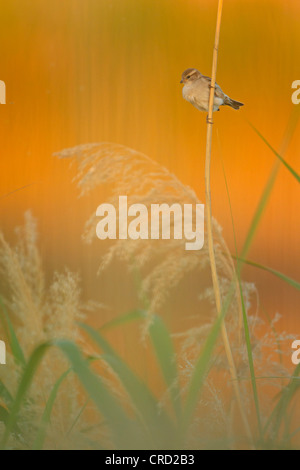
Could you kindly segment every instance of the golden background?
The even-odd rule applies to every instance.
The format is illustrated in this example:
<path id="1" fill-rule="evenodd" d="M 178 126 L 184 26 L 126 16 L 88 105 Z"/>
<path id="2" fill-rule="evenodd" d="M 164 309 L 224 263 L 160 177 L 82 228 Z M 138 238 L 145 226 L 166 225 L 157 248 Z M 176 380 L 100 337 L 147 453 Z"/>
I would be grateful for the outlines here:
<path id="1" fill-rule="evenodd" d="M 196 66 L 204 75 L 210 75 L 217 2 L 212 0 L 63 0 L 0 0 L 0 79 L 5 81 L 7 88 L 7 105 L 0 107 L 1 138 L 0 191 L 1 230 L 12 240 L 14 227 L 22 223 L 24 213 L 29 207 L 39 222 L 40 242 L 45 268 L 50 278 L 52 271 L 66 266 L 81 271 L 85 296 L 114 301 L 120 314 L 135 300 L 127 288 L 126 273 L 121 270 L 100 281 L 96 276 L 98 259 L 80 242 L 84 222 L 101 202 L 105 202 L 105 194 L 100 194 L 97 201 L 78 200 L 76 187 L 71 182 L 74 172 L 65 161 L 59 161 L 52 156 L 53 152 L 83 143 L 109 141 L 126 145 L 144 153 L 169 169 L 184 183 L 194 188 L 203 202 L 204 198 L 204 163 L 206 128 L 205 116 L 182 99 L 180 81 L 182 70 Z M 230 96 L 246 104 L 239 113 L 225 107 L 215 117 L 212 175 L 213 214 L 223 228 L 224 237 L 233 253 L 235 244 L 222 166 L 223 160 L 229 187 L 238 243 L 241 249 L 257 205 L 276 158 L 254 132 L 247 121 L 255 125 L 275 149 L 279 149 L 293 109 L 291 83 L 300 77 L 299 47 L 300 35 L 300 8 L 298 0 L 225 0 L 221 32 L 217 81 Z M 300 193 L 296 180 L 282 167 L 248 258 L 283 272 L 292 278 L 299 279 L 299 213 Z M 272 316 L 278 311 L 283 317 L 279 327 L 297 336 L 299 329 L 299 293 L 269 274 L 253 268 L 245 268 L 244 278 L 255 283 L 258 288 L 261 306 Z M 300 173 L 299 148 L 300 136 L 297 128 L 284 157 Z M 107 311 L 98 323 L 108 320 L 112 314 Z M 8 193 L 27 185 L 31 185 L 4 198 Z"/>

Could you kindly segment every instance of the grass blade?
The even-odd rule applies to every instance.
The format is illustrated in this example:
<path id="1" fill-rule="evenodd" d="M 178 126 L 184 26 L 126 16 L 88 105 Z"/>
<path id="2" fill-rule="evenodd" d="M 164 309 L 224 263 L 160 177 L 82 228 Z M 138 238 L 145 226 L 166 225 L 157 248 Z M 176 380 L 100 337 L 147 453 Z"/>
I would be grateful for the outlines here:
<path id="1" fill-rule="evenodd" d="M 26 360 L 22 349 L 16 335 L 5 306 L 0 296 L 0 306 L 3 312 L 6 323 L 8 327 L 9 333 L 10 338 L 9 339 L 10 346 L 15 360 L 18 363 L 23 367 L 27 366 L 26 365 Z"/>
<path id="2" fill-rule="evenodd" d="M 300 283 L 293 279 L 280 272 L 269 267 L 263 265 L 256 262 L 250 261 L 246 259 L 243 259 L 233 255 L 233 257 L 244 264 L 259 268 L 260 269 L 268 272 L 283 280 L 285 282 L 298 290 L 300 290 Z"/>
<path id="3" fill-rule="evenodd" d="M 58 393 L 60 387 L 63 382 L 69 373 L 70 373 L 71 369 L 67 370 L 57 381 L 53 387 L 51 391 L 50 395 L 46 404 L 36 438 L 33 445 L 33 450 L 42 450 L 43 448 L 46 435 L 47 426 L 50 424 L 52 410 Z"/>
<path id="4" fill-rule="evenodd" d="M 88 325 L 81 324 L 81 326 L 89 335 L 93 340 L 104 352 L 103 358 L 117 375 L 121 381 L 129 395 L 134 406 L 147 429 L 150 433 L 156 445 L 161 445 L 163 440 L 168 439 L 172 442 L 173 440 L 174 429 L 169 418 L 164 411 L 159 409 L 159 405 L 152 393 L 143 381 L 135 375 L 126 363 L 117 355 L 113 349 L 99 333 Z"/>
<path id="5" fill-rule="evenodd" d="M 9 418 L 7 424 L 0 446 L 1 449 L 5 449 L 10 435 L 16 425 L 21 406 L 31 384 L 37 369 L 48 348 L 54 345 L 60 348 L 69 360 L 76 374 L 101 413 L 105 418 L 112 433 L 117 448 L 129 448 L 133 445 L 141 448 L 142 434 L 126 415 L 118 402 L 106 388 L 99 377 L 98 377 L 90 370 L 87 362 L 76 345 L 69 341 L 58 340 L 52 343 L 48 342 L 41 345 L 33 352 L 24 370 L 23 375 L 17 393 L 16 397 L 12 405 Z"/>
<path id="6" fill-rule="evenodd" d="M 245 242 L 240 255 L 240 258 L 244 259 L 246 258 L 252 243 L 258 227 L 262 216 L 266 207 L 274 186 L 277 176 L 278 172 L 280 168 L 281 161 L 277 160 L 272 170 L 261 197 L 252 220 L 250 227 L 247 234 Z M 300 113 L 293 108 L 286 130 L 281 149 L 279 153 L 284 155 L 288 147 L 290 141 L 294 133 L 299 121 Z M 250 123 L 248 124 L 252 127 L 255 127 Z M 240 270 L 242 266 L 242 262 L 240 268 Z"/>
<path id="7" fill-rule="evenodd" d="M 8 421 L 9 417 L 9 413 L 7 409 L 4 407 L 0 405 L 0 422 L 2 422 L 6 425 Z"/>
<path id="8" fill-rule="evenodd" d="M 178 373 L 175 358 L 175 353 L 171 337 L 166 327 L 160 317 L 154 315 L 153 321 L 149 329 L 150 336 L 153 344 L 157 359 L 167 386 L 170 390 L 173 406 L 178 418 L 180 415 L 180 395 L 177 382 L 178 382 Z M 111 321 L 100 328 L 100 332 L 103 332 L 137 320 L 145 319 L 147 312 L 140 310 L 134 310 Z"/>
<path id="9" fill-rule="evenodd" d="M 199 395 L 201 391 L 205 379 L 209 369 L 210 360 L 218 338 L 220 334 L 221 327 L 228 309 L 235 290 L 235 285 L 232 283 L 229 291 L 223 303 L 221 313 L 218 317 L 206 341 L 202 352 L 198 359 L 194 369 L 192 377 L 189 384 L 187 396 L 184 408 L 183 423 L 184 432 L 186 430 L 196 409 Z"/>
<path id="10" fill-rule="evenodd" d="M 13 401 L 13 398 L 9 391 L 3 382 L 0 379 L 0 396 L 3 400 L 7 407 L 10 407 Z"/>
<path id="11" fill-rule="evenodd" d="M 180 392 L 178 382 L 178 374 L 175 351 L 174 349 L 172 340 L 169 332 L 161 318 L 154 314 L 149 330 L 149 331 L 156 355 L 159 364 L 165 381 L 170 393 L 174 409 L 178 419 L 180 419 L 181 413 Z"/>
<path id="12" fill-rule="evenodd" d="M 122 326 L 133 321 L 136 321 L 145 318 L 146 313 L 141 310 L 133 310 L 110 321 L 105 324 L 99 328 L 99 332 L 104 332 L 117 327 Z"/>
<path id="13" fill-rule="evenodd" d="M 261 139 L 268 147 L 280 161 L 289 171 L 296 179 L 298 182 L 299 184 L 300 182 L 300 176 L 286 161 L 271 145 L 263 135 L 251 124 L 250 124 L 252 128 Z"/>
<path id="14" fill-rule="evenodd" d="M 107 424 L 111 430 L 115 445 L 119 449 L 141 449 L 145 440 L 144 435 L 141 429 L 133 421 L 128 418 L 120 404 L 110 391 L 106 387 L 103 383 L 100 377 L 95 375 L 90 369 L 88 363 L 83 357 L 80 351 L 76 345 L 70 341 L 58 340 L 54 344 L 58 346 L 64 353 L 69 360 L 75 373 L 77 374 L 82 384 L 102 415 L 106 420 Z"/>
<path id="15" fill-rule="evenodd" d="M 282 422 L 287 413 L 287 409 L 295 394 L 299 388 L 300 384 L 298 379 L 300 374 L 300 363 L 295 369 L 292 377 L 289 384 L 285 388 L 281 393 L 281 397 L 278 403 L 274 409 L 266 424 L 264 428 L 264 433 L 267 433 L 272 424 L 272 428 L 271 432 L 272 436 L 272 440 L 275 444 Z"/>
<path id="16" fill-rule="evenodd" d="M 13 190 L 10 192 L 0 196 L 0 201 L 5 198 L 10 196 L 11 195 L 24 189 L 28 188 L 33 185 L 37 183 L 35 182 L 33 182 Z"/>
<path id="17" fill-rule="evenodd" d="M 86 408 L 90 400 L 88 398 L 81 408 L 74 420 L 70 427 L 65 436 L 67 438 L 71 433 L 75 427 L 79 420 Z"/>
<path id="18" fill-rule="evenodd" d="M 31 356 L 29 361 L 24 371 L 17 393 L 16 397 L 12 405 L 9 418 L 7 424 L 0 446 L 1 449 L 4 449 L 6 445 L 10 435 L 12 431 L 15 427 L 17 422 L 18 415 L 23 401 L 28 390 L 30 386 L 36 371 L 39 364 L 47 350 L 50 346 L 50 343 L 46 343 L 36 348 Z"/>

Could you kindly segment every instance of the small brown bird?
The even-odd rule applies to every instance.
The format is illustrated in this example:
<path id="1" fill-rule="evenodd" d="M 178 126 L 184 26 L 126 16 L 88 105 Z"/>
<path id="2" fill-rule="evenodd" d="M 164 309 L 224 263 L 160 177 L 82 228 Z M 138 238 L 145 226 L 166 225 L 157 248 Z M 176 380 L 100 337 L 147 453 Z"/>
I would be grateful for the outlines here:
<path id="1" fill-rule="evenodd" d="M 181 81 L 184 85 L 182 92 L 183 98 L 189 102 L 199 110 L 208 112 L 210 88 L 211 84 L 211 78 L 203 75 L 195 68 L 189 68 L 183 72 Z M 223 105 L 229 106 L 236 110 L 243 106 L 243 103 L 234 100 L 227 96 L 217 84 L 215 86 L 213 111 L 219 111 L 219 107 Z"/>

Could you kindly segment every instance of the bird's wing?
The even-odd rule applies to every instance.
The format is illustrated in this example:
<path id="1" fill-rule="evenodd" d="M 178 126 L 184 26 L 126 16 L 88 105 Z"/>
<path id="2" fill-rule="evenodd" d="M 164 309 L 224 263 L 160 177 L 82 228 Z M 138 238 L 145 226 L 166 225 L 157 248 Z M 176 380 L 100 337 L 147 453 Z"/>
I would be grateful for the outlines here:
<path id="1" fill-rule="evenodd" d="M 215 96 L 221 98 L 221 99 L 225 99 L 226 95 L 225 94 L 217 83 L 215 83 Z M 211 83 L 211 78 L 206 76 L 202 76 L 201 79 L 205 81 L 209 86 Z"/>

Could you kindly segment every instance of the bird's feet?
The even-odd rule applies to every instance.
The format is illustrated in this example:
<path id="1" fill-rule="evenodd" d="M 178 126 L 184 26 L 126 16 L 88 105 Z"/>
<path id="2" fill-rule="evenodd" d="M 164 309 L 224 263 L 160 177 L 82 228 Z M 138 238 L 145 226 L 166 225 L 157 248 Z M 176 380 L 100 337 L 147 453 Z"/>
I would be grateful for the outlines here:
<path id="1" fill-rule="evenodd" d="M 214 124 L 213 119 L 209 119 L 209 117 L 207 114 L 206 120 L 207 124 Z"/>

